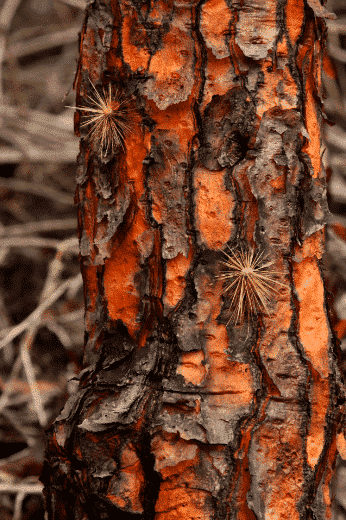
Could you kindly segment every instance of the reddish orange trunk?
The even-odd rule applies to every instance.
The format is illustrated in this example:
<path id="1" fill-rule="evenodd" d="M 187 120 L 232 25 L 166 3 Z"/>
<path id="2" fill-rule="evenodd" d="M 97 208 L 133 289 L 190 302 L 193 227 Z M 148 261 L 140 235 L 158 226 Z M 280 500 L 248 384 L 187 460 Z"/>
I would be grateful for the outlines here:
<path id="1" fill-rule="evenodd" d="M 276 0 L 106 1 L 96 1 L 88 9 L 82 35 L 80 61 L 76 82 L 78 103 L 96 95 L 88 79 L 98 88 L 118 87 L 129 110 L 124 148 L 117 146 L 109 155 L 83 129 L 76 199 L 79 210 L 79 229 L 86 310 L 85 370 L 80 379 L 80 388 L 52 427 L 45 473 L 48 519 L 139 518 L 161 520 L 330 519 L 330 485 L 344 398 L 325 301 L 321 261 L 324 249 L 324 229 L 327 212 L 325 174 L 321 159 L 321 68 L 325 34 L 324 16 L 328 16 L 317 0 Z M 263 252 L 264 271 L 246 267 L 259 281 L 250 294 L 224 289 L 221 276 L 225 251 L 235 259 L 249 251 Z M 242 269 L 239 283 L 250 284 Z M 270 286 L 264 299 L 263 282 Z M 231 319 L 238 308 L 239 319 Z"/>

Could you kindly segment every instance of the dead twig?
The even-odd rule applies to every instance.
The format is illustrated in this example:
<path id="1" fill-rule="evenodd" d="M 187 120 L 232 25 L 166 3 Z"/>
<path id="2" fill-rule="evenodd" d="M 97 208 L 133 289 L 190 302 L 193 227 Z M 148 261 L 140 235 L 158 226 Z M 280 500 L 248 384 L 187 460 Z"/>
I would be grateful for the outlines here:
<path id="1" fill-rule="evenodd" d="M 57 47 L 73 43 L 78 41 L 78 34 L 80 30 L 80 25 L 76 26 L 73 26 L 66 29 L 45 34 L 31 39 L 17 42 L 9 46 L 5 52 L 4 61 L 21 58 L 28 55 L 41 52 L 51 48 Z"/>
<path id="2" fill-rule="evenodd" d="M 346 17 L 341 17 L 337 19 L 339 20 L 329 20 L 325 23 L 327 23 L 328 31 L 329 35 L 331 33 L 346 34 Z"/>
<path id="3" fill-rule="evenodd" d="M 62 314 L 60 314 L 57 318 L 60 322 L 64 323 L 73 321 L 81 319 L 84 315 L 84 307 L 80 309 L 78 309 L 78 310 Z"/>
<path id="4" fill-rule="evenodd" d="M 11 24 L 13 18 L 22 0 L 5 0 L 0 12 L 0 104 L 3 105 L 2 74 L 2 66 L 4 59 L 5 55 L 6 41 L 6 36 Z"/>
<path id="5" fill-rule="evenodd" d="M 343 49 L 335 45 L 331 44 L 329 44 L 328 48 L 330 56 L 340 62 L 345 63 L 346 63 L 346 50 Z"/>
<path id="6" fill-rule="evenodd" d="M 77 220 L 74 218 L 67 218 L 69 219 L 64 219 L 46 220 L 29 222 L 21 225 L 17 225 L 5 226 L 0 231 L 0 235 L 7 237 L 11 236 L 26 235 L 35 233 L 67 230 L 71 229 L 75 230 L 77 227 Z"/>
<path id="7" fill-rule="evenodd" d="M 55 334 L 65 348 L 68 349 L 72 348 L 73 344 L 73 342 L 69 334 L 64 327 L 55 320 L 51 319 L 52 320 L 46 320 L 45 322 L 45 326 L 54 334 Z"/>
<path id="8" fill-rule="evenodd" d="M 3 123 L 0 127 L 0 137 L 13 144 L 15 151 L 19 149 L 22 158 L 28 161 L 58 162 L 75 162 L 78 151 L 78 140 L 74 134 L 73 129 L 73 119 L 72 115 L 65 112 L 58 116 L 20 106 L 0 105 L 0 113 Z M 0 162 L 5 162 L 1 158 Z"/>
<path id="9" fill-rule="evenodd" d="M 22 0 L 6 0 L 3 5 L 0 12 L 0 30 L 3 31 L 8 31 L 8 28 L 9 29 L 14 16 Z"/>
<path id="10" fill-rule="evenodd" d="M 0 177 L 0 188 L 16 191 L 28 193 L 38 196 L 50 199 L 60 204 L 70 205 L 74 204 L 72 195 L 61 192 L 49 186 L 44 186 L 39 183 L 31 182 L 18 179 L 6 179 Z"/>
<path id="11" fill-rule="evenodd" d="M 19 490 L 16 495 L 14 505 L 13 515 L 12 520 L 21 520 L 22 516 L 22 506 L 24 499 L 27 494 L 24 490 Z"/>
<path id="12" fill-rule="evenodd" d="M 87 7 L 88 3 L 87 0 L 60 0 L 64 3 L 71 6 L 76 7 L 83 10 Z"/>
<path id="13" fill-rule="evenodd" d="M 4 147 L 0 147 L 0 164 L 17 164 L 21 162 L 32 163 L 45 163 L 48 161 L 51 163 L 75 163 L 78 152 L 77 147 L 71 142 L 67 149 L 58 151 L 50 151 L 49 153 L 43 148 L 37 148 L 29 154 L 16 149 L 17 148 Z"/>
<path id="14" fill-rule="evenodd" d="M 1 350 L 4 346 L 17 337 L 23 332 L 34 322 L 39 322 L 41 318 L 42 313 L 51 306 L 54 302 L 58 300 L 60 296 L 70 289 L 71 289 L 71 285 L 78 285 L 79 288 L 82 284 L 82 278 L 81 273 L 75 276 L 70 278 L 63 283 L 54 291 L 50 295 L 47 299 L 43 302 L 24 320 L 19 324 L 15 326 L 9 330 L 1 331 L 0 335 L 5 336 L 0 342 L 0 348 Z"/>
<path id="15" fill-rule="evenodd" d="M 325 134 L 326 141 L 328 145 L 331 145 L 339 150 L 343 152 L 346 152 L 346 132 L 339 126 L 336 125 L 334 126 L 326 129 Z"/>
<path id="16" fill-rule="evenodd" d="M 0 401 L 0 413 L 2 413 L 4 408 L 7 406 L 11 393 L 13 390 L 15 381 L 17 378 L 19 374 L 21 367 L 21 360 L 20 356 L 18 356 L 15 361 L 12 367 L 11 373 L 1 394 Z"/>
<path id="17" fill-rule="evenodd" d="M 30 327 L 21 343 L 20 348 L 20 354 L 22 363 L 26 377 L 30 390 L 32 398 L 33 405 L 37 414 L 38 419 L 40 424 L 43 428 L 47 426 L 48 420 L 47 415 L 45 411 L 37 384 L 31 359 L 29 352 L 34 341 L 38 327 L 36 324 Z"/>
<path id="18" fill-rule="evenodd" d="M 34 247 L 53 248 L 57 248 L 60 242 L 59 240 L 39 237 L 7 237 L 3 238 L 0 238 L 0 248 L 19 247 Z"/>
<path id="19" fill-rule="evenodd" d="M 43 490 L 43 484 L 39 483 L 35 484 L 25 483 L 26 482 L 16 484 L 2 483 L 0 481 L 0 492 L 4 492 L 14 494 L 20 492 L 25 492 L 25 494 L 41 494 Z"/>
<path id="20" fill-rule="evenodd" d="M 34 483 L 24 482 L 26 481 L 15 484 L 10 484 L 6 482 L 0 482 L 0 493 L 18 493 L 20 490 L 28 495 L 37 495 L 42 493 L 43 489 L 43 484 L 40 482 Z"/>

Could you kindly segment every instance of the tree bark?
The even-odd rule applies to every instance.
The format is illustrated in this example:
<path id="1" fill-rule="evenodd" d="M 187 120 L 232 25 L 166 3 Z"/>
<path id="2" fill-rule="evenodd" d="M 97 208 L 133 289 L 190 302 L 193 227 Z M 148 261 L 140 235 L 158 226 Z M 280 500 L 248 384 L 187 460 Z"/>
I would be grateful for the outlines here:
<path id="1" fill-rule="evenodd" d="M 342 432 L 345 394 L 338 365 L 336 341 L 331 330 L 323 278 L 324 229 L 327 217 L 326 178 L 321 156 L 322 91 L 321 77 L 328 11 L 316 0 L 95 0 L 86 11 L 76 82 L 78 107 L 92 104 L 110 89 L 127 112 L 125 139 L 108 149 L 81 125 L 83 110 L 76 113 L 76 127 L 81 136 L 76 198 L 79 215 L 80 256 L 85 296 L 85 367 L 80 376 L 79 388 L 50 429 L 44 478 L 48 520 L 144 519 L 149 520 L 285 520 L 330 518 L 331 494 L 330 487 L 337 450 L 344 451 Z M 251 294 L 224 288 L 227 257 L 235 263 L 253 252 L 262 256 L 270 282 L 266 300 L 259 284 Z"/>

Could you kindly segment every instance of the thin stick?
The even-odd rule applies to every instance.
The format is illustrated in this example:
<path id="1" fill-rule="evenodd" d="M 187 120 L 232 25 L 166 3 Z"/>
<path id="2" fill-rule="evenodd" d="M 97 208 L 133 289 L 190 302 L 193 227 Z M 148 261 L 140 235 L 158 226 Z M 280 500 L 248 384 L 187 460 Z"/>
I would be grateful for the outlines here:
<path id="1" fill-rule="evenodd" d="M 9 46 L 5 53 L 4 60 L 7 61 L 24 57 L 34 53 L 38 53 L 45 50 L 76 42 L 78 41 L 78 35 L 80 28 L 79 26 L 73 26 L 63 30 L 59 31 L 50 32 L 43 35 L 17 42 Z"/>
<path id="2" fill-rule="evenodd" d="M 60 242 L 59 240 L 39 237 L 19 237 L 8 237 L 0 238 L 0 248 L 17 247 L 34 247 L 53 248 L 57 248 Z"/>
<path id="3" fill-rule="evenodd" d="M 49 186 L 42 186 L 42 184 L 16 179 L 10 179 L 0 178 L 0 188 L 3 188 L 15 191 L 30 193 L 42 197 L 50 199 L 60 204 L 70 205 L 74 205 L 73 199 L 73 195 L 66 194 L 55 189 Z"/>
<path id="4" fill-rule="evenodd" d="M 0 492 L 10 493 L 12 494 L 20 492 L 24 492 L 27 494 L 41 494 L 43 490 L 43 484 L 39 483 L 35 484 L 25 483 L 14 484 L 4 483 L 0 483 Z"/>
<path id="5" fill-rule="evenodd" d="M 41 232 L 47 232 L 72 229 L 76 229 L 77 225 L 77 220 L 74 218 L 67 219 L 63 219 L 35 221 L 26 223 L 21 225 L 17 225 L 5 226 L 0 232 L 3 236 L 24 235 L 36 233 Z"/>

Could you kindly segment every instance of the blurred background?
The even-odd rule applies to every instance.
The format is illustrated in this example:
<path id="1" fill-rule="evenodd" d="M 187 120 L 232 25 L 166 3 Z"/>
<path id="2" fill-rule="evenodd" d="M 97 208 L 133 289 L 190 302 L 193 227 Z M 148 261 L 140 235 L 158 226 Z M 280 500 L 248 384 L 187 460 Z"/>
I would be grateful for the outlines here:
<path id="1" fill-rule="evenodd" d="M 73 131 L 73 111 L 65 106 L 75 104 L 75 94 L 72 88 L 78 57 L 78 40 L 84 17 L 85 0 L 3 0 L 0 4 L 0 392 L 0 520 L 44 520 L 42 486 L 38 479 L 41 471 L 44 453 L 44 429 L 55 417 L 73 389 L 73 376 L 80 370 L 83 348 L 83 311 L 82 283 L 79 268 L 76 211 L 74 204 L 76 158 L 79 146 Z"/>
<path id="2" fill-rule="evenodd" d="M 0 392 L 0 520 L 44 520 L 42 486 L 39 480 L 44 454 L 44 429 L 56 416 L 76 384 L 73 378 L 81 368 L 83 348 L 83 304 L 81 276 L 79 270 L 76 210 L 73 204 L 78 141 L 73 132 L 73 111 L 65 106 L 74 105 L 75 94 L 72 88 L 78 55 L 78 39 L 83 20 L 86 0 L 1 0 L 0 5 Z M 346 0 L 328 1 L 327 8 L 338 15 L 337 21 L 328 21 L 329 32 L 328 51 L 338 74 L 338 81 L 324 74 L 325 112 L 335 126 L 325 125 L 324 159 L 329 177 L 329 202 L 331 216 L 327 231 L 327 250 L 324 263 L 334 328 L 341 342 L 343 368 L 346 373 Z M 333 486 L 334 495 L 333 520 L 346 520 L 346 463 L 338 459 Z"/>

